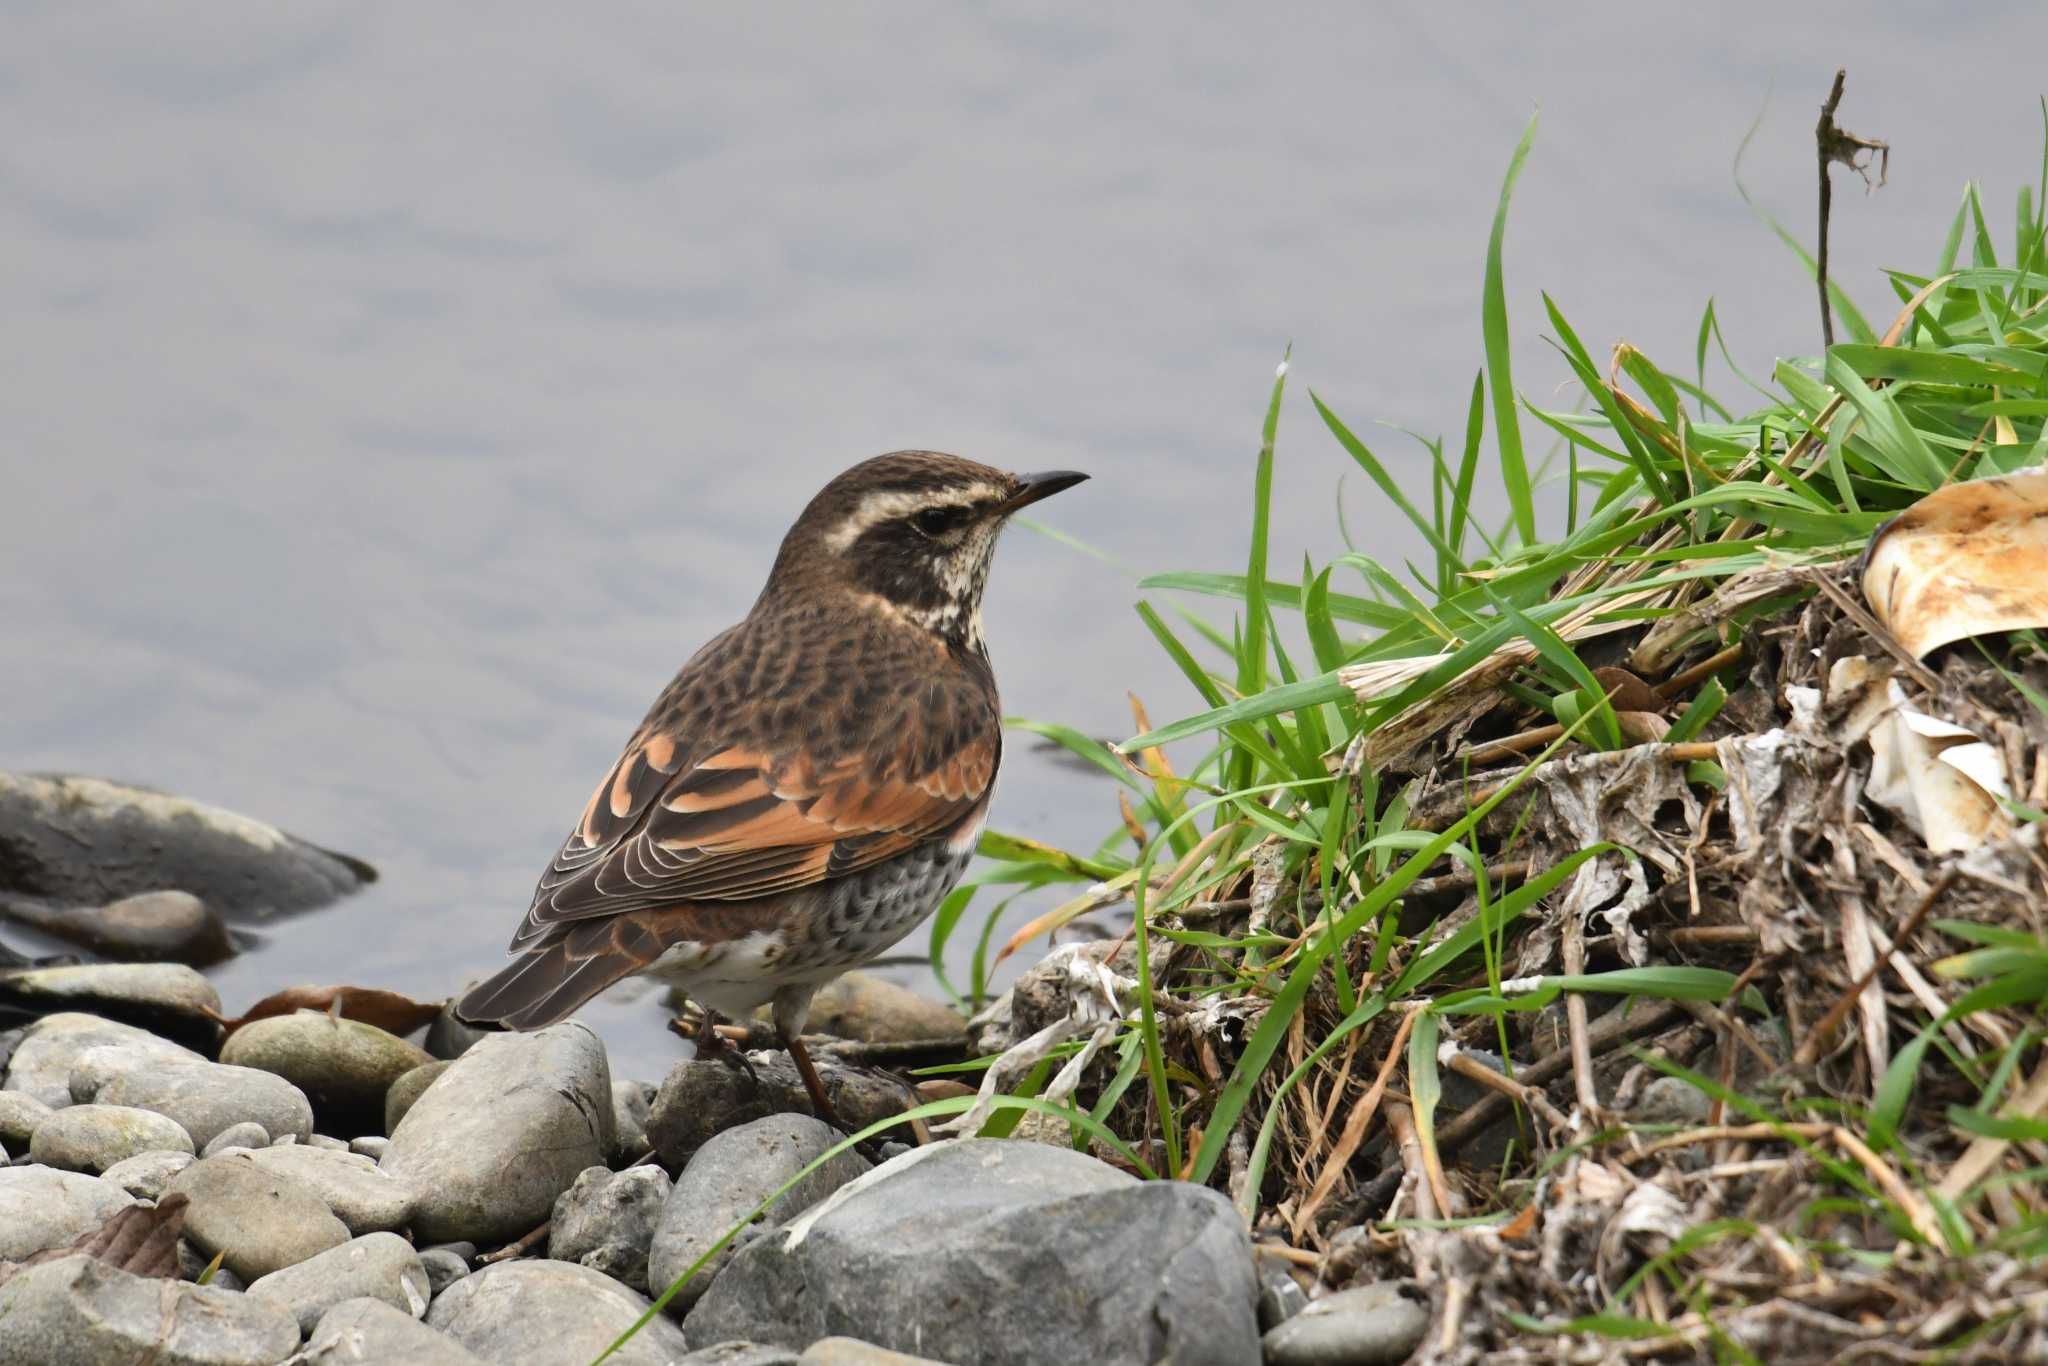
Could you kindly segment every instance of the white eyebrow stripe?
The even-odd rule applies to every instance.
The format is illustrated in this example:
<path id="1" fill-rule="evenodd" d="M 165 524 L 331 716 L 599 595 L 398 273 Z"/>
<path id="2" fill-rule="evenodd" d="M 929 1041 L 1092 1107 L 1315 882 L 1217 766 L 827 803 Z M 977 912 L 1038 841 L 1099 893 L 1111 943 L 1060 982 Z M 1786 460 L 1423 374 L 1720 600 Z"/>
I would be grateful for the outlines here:
<path id="1" fill-rule="evenodd" d="M 919 509 L 933 507 L 960 507 L 1000 498 L 1003 492 L 992 485 L 976 484 L 947 489 L 914 492 L 895 490 L 880 491 L 866 495 L 860 505 L 841 523 L 825 535 L 825 544 L 836 553 L 845 551 L 870 529 L 885 522 L 901 518 Z"/>

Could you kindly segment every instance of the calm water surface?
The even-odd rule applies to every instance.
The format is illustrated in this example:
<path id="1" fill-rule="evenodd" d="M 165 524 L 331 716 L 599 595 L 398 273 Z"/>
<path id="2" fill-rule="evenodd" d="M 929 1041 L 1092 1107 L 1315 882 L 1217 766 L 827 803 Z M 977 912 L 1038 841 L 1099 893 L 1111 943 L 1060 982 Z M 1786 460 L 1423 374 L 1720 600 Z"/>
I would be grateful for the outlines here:
<path id="1" fill-rule="evenodd" d="M 1240 568 L 1251 459 L 1272 365 L 1291 340 L 1298 379 L 1283 423 L 1275 568 L 1341 551 L 1334 508 L 1347 462 L 1306 407 L 1311 385 L 1391 457 L 1412 462 L 1413 442 L 1375 421 L 1432 433 L 1458 426 L 1479 352 L 1479 270 L 1499 175 L 1530 112 L 1543 116 L 1507 238 L 1520 387 L 1535 400 L 1570 402 L 1538 326 L 1546 288 L 1596 349 L 1623 335 L 1678 366 L 1710 295 L 1746 367 L 1816 345 L 1811 289 L 1736 194 L 1729 167 L 1746 127 L 1762 115 L 1744 173 L 1759 201 L 1810 232 L 1812 120 L 1835 66 L 1851 69 L 1843 123 L 1895 146 L 1891 185 L 1839 196 L 1838 273 L 1877 312 L 1880 266 L 1928 263 L 1964 181 L 1985 176 L 2006 224 L 2015 180 L 2037 164 L 2046 13 L 2037 4 L 1483 7 L 1096 7 L 833 6 L 686 11 L 674 5 L 431 7 L 351 4 L 0 5 L 0 461 L 0 764 L 122 776 L 233 806 L 378 864 L 375 891 L 292 925 L 217 975 L 231 1008 L 288 981 L 362 981 L 437 996 L 495 964 L 539 870 L 653 694 L 697 644 L 746 610 L 789 519 L 824 479 L 869 453 L 930 445 L 1016 468 L 1077 467 L 1097 476 L 1042 514 L 1110 559 L 1014 530 L 999 557 L 987 618 L 1008 708 L 1120 737 L 1134 688 L 1163 720 L 1197 701 L 1135 625 L 1131 570 Z M 1104 784 L 1012 743 L 996 824 L 1058 842 L 1091 843 L 1115 814 Z M 599 1006 L 620 1074 L 656 1077 L 673 1053 L 652 1003 Z M 1351 479 L 1343 493 L 1354 534 L 1393 563 L 1419 548 Z"/>

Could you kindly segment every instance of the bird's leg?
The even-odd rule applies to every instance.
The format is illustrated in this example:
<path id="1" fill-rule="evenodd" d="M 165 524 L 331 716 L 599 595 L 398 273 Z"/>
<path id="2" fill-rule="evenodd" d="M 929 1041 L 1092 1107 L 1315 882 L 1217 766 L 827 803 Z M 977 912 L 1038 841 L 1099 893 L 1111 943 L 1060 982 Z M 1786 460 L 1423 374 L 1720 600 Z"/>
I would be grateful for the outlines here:
<path id="1" fill-rule="evenodd" d="M 717 1014 L 700 1003 L 700 1020 L 694 1032 L 688 1032 L 680 1015 L 670 1021 L 670 1030 L 693 1040 L 698 1058 L 718 1060 L 728 1067 L 743 1072 L 758 1088 L 760 1079 L 747 1055 L 717 1031 Z"/>
<path id="2" fill-rule="evenodd" d="M 852 1132 L 837 1116 L 830 1103 L 819 1075 L 801 1039 L 802 1030 L 807 1020 L 811 999 L 816 989 L 815 983 L 785 987 L 777 991 L 772 1002 L 772 1015 L 780 1041 L 789 1054 L 801 1077 L 817 1118 L 843 1133 Z"/>

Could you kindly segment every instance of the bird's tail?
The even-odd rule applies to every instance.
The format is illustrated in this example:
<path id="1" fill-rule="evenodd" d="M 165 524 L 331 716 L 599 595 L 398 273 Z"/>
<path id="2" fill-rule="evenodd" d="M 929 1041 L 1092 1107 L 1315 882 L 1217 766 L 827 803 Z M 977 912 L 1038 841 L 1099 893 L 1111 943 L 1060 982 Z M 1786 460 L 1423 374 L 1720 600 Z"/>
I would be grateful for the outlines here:
<path id="1" fill-rule="evenodd" d="M 455 1004 L 455 1015 L 473 1024 L 495 1023 L 514 1030 L 538 1029 L 564 1020 L 602 990 L 647 965 L 651 958 L 645 946 L 623 942 L 614 925 L 602 922 L 576 926 L 569 932 L 526 951 L 500 971 L 469 990 Z"/>

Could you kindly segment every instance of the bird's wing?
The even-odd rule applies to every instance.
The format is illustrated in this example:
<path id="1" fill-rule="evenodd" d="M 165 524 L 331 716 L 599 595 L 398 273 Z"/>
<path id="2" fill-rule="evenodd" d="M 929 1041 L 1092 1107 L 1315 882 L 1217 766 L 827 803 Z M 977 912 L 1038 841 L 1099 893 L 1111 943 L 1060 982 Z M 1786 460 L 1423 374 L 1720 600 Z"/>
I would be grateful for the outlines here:
<path id="1" fill-rule="evenodd" d="M 770 742 L 696 745 L 674 730 L 674 717 L 645 724 L 592 795 L 581 820 L 545 871 L 513 947 L 523 947 L 566 922 L 697 902 L 745 901 L 843 876 L 955 829 L 987 798 L 1000 758 L 1000 721 L 990 699 L 964 691 L 897 723 L 873 726 L 871 739 L 851 752 L 820 761 L 800 745 L 778 746 Z"/>

